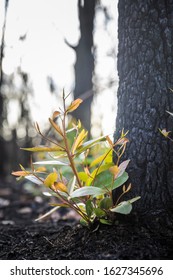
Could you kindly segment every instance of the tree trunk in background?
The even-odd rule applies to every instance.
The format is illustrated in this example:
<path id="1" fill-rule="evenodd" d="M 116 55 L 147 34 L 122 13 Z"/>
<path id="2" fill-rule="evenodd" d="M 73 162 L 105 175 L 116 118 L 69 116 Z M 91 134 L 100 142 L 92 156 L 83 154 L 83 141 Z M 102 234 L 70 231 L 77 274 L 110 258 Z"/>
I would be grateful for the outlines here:
<path id="1" fill-rule="evenodd" d="M 166 110 L 173 112 L 173 94 L 170 90 L 173 86 L 173 0 L 162 1 L 147 0 L 143 1 L 137 0 L 119 0 L 119 44 L 118 65 L 119 79 L 118 102 L 118 109 L 115 138 L 116 139 L 122 129 L 129 130 L 128 137 L 130 142 L 127 146 L 125 157 L 131 159 L 128 172 L 133 186 L 131 195 L 141 195 L 141 200 L 135 204 L 139 210 L 164 209 L 168 209 L 173 208 L 173 143 L 163 138 L 158 129 L 165 129 L 173 131 L 173 118 L 166 113 Z"/>
<path id="2" fill-rule="evenodd" d="M 90 132 L 91 122 L 91 105 L 93 98 L 93 88 L 92 77 L 94 69 L 94 57 L 92 47 L 93 49 L 93 32 L 94 20 L 96 0 L 84 0 L 84 5 L 82 5 L 82 1 L 80 0 L 78 2 L 79 19 L 80 23 L 80 28 L 81 36 L 78 45 L 75 49 L 76 53 L 75 76 L 74 98 L 83 97 L 81 98 L 85 100 L 77 110 L 73 112 L 73 116 L 77 119 L 80 119 L 85 128 Z"/>
<path id="3" fill-rule="evenodd" d="M 8 6 L 9 0 L 6 0 L 5 3 L 5 10 L 4 21 L 2 29 L 2 34 L 0 50 L 0 176 L 4 177 L 6 172 L 5 169 L 6 162 L 5 164 L 6 148 L 5 141 L 2 134 L 2 129 L 4 117 L 3 114 L 4 109 L 3 111 L 4 100 L 2 91 L 3 79 L 3 72 L 2 65 L 4 54 L 5 36 L 6 23 Z"/>

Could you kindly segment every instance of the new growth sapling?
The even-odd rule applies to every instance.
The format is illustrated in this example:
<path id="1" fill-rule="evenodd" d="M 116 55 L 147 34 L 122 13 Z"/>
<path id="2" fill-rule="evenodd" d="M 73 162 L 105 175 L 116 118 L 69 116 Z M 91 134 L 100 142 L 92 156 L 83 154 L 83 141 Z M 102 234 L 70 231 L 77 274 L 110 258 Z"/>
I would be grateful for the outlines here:
<path id="1" fill-rule="evenodd" d="M 44 152 L 47 156 L 46 160 L 32 162 L 30 170 L 27 170 L 20 164 L 21 171 L 11 172 L 15 176 L 29 180 L 35 184 L 40 185 L 44 185 L 52 196 L 56 197 L 57 202 L 52 205 L 54 207 L 51 213 L 61 207 L 67 207 L 73 209 L 81 218 L 80 223 L 89 227 L 96 223 L 100 223 L 112 225 L 116 219 L 116 212 L 125 215 L 130 213 L 132 209 L 132 203 L 138 200 L 140 196 L 126 201 L 122 200 L 123 196 L 131 190 L 131 184 L 124 186 L 128 179 L 126 168 L 129 164 L 129 160 L 121 162 L 121 158 L 126 148 L 128 140 L 123 130 L 119 138 L 114 144 L 109 136 L 102 136 L 96 139 L 87 140 L 87 131 L 84 129 L 79 121 L 69 129 L 67 126 L 68 114 L 78 108 L 83 101 L 79 98 L 75 100 L 68 106 L 66 106 L 67 97 L 63 92 L 63 108 L 54 112 L 53 117 L 48 119 L 52 128 L 57 136 L 53 139 L 43 135 L 37 122 L 35 126 L 37 131 L 40 136 L 47 140 L 49 146 L 40 146 L 28 148 L 24 148 L 24 150 L 37 153 Z M 112 193 L 114 189 L 122 187 L 122 193 L 114 203 Z M 99 144 L 99 154 L 95 155 L 95 150 Z M 116 156 L 116 162 L 113 162 L 113 152 Z"/>

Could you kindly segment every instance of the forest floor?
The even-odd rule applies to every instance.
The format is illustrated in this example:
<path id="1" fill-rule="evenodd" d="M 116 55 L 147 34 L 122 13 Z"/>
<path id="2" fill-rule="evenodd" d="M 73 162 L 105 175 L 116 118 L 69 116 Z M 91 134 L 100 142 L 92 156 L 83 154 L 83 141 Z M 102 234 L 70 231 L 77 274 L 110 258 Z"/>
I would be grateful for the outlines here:
<path id="1" fill-rule="evenodd" d="M 40 222 L 35 222 L 35 219 L 50 209 L 47 198 L 40 196 L 40 194 L 31 192 L 23 185 L 14 183 L 0 182 L 0 260 L 13 260 L 38 259 L 45 260 L 52 259 L 75 260 L 79 259 L 84 260 L 103 260 L 110 259 L 114 260 L 135 259 L 141 260 L 146 259 L 173 259 L 173 218 L 162 212 L 153 214 L 151 217 L 147 218 L 143 215 L 133 213 L 120 220 L 117 225 L 113 226 L 102 225 L 97 230 L 92 231 L 79 225 L 78 221 L 73 212 L 62 212 L 59 210 L 50 217 Z"/>

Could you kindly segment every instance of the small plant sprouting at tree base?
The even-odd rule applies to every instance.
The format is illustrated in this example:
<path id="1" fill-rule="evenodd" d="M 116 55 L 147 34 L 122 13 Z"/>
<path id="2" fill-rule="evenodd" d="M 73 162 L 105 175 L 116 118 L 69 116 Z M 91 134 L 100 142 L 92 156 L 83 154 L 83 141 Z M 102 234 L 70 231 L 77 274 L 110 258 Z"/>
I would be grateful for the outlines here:
<path id="1" fill-rule="evenodd" d="M 47 187 L 51 195 L 57 197 L 57 203 L 52 205 L 54 207 L 52 212 L 60 207 L 67 207 L 72 209 L 81 216 L 80 223 L 90 227 L 95 223 L 112 224 L 116 221 L 116 213 L 129 214 L 132 209 L 132 203 L 138 200 L 141 197 L 136 197 L 126 201 L 122 200 L 123 195 L 131 190 L 131 183 L 126 188 L 125 184 L 128 179 L 126 168 L 129 163 L 129 159 L 120 163 L 123 154 L 126 148 L 128 141 L 126 134 L 122 131 L 120 138 L 114 144 L 108 136 L 103 136 L 96 139 L 87 140 L 87 131 L 82 128 L 80 121 L 72 125 L 72 127 L 67 129 L 67 118 L 69 113 L 77 109 L 82 101 L 81 99 L 76 99 L 69 106 L 65 106 L 67 97 L 63 92 L 63 109 L 54 112 L 53 117 L 48 119 L 57 136 L 55 140 L 43 135 L 38 124 L 36 122 L 36 129 L 39 135 L 48 141 L 49 145 L 29 148 L 24 148 L 24 150 L 34 152 L 44 152 L 49 156 L 49 160 L 39 161 L 31 163 L 31 170 L 27 170 L 20 164 L 21 171 L 11 172 L 20 179 L 25 178 L 39 185 L 43 185 Z M 112 191 L 122 186 L 122 193 L 114 202 L 112 196 Z M 96 156 L 94 150 L 99 144 L 99 152 Z M 112 153 L 116 153 L 116 163 L 114 163 Z"/>
<path id="2" fill-rule="evenodd" d="M 164 137 L 168 139 L 172 142 L 173 142 L 173 139 L 169 136 L 171 132 L 172 133 L 173 132 L 169 131 L 165 130 L 167 129 L 163 129 L 161 130 L 160 128 L 159 130 Z M 168 111 L 165 111 L 172 116 L 173 116 L 173 113 L 172 113 Z M 173 91 L 172 89 L 171 91 Z"/>

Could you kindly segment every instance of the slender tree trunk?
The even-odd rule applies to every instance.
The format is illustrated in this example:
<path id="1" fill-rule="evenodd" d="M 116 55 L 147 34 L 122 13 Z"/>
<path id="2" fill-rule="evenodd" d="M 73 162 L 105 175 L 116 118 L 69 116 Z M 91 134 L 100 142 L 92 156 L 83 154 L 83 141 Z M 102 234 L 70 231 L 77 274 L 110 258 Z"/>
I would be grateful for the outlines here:
<path id="1" fill-rule="evenodd" d="M 173 94 L 170 90 L 173 86 L 173 0 L 163 1 L 147 0 L 143 1 L 137 0 L 119 0 L 119 44 L 118 65 L 119 79 L 118 102 L 118 109 L 115 138 L 116 139 L 121 129 L 129 130 L 128 137 L 130 141 L 127 147 L 127 151 L 125 157 L 131 160 L 128 172 L 132 183 L 132 194 L 141 195 L 141 200 L 136 204 L 138 208 L 147 210 L 165 208 L 173 208 L 173 143 L 167 140 L 160 134 L 159 129 L 165 128 L 173 131 L 173 118 L 166 113 L 166 110 L 173 112 Z"/>
<path id="2" fill-rule="evenodd" d="M 74 48 L 76 52 L 75 76 L 74 98 L 82 97 L 86 101 L 73 113 L 74 117 L 81 120 L 85 128 L 90 131 L 91 123 L 91 105 L 93 98 L 93 86 L 92 79 L 94 68 L 93 42 L 93 32 L 94 20 L 96 0 L 84 0 L 83 6 L 81 0 L 79 0 L 78 3 L 79 18 L 80 24 L 80 28 L 81 36 L 78 45 Z"/>
<path id="3" fill-rule="evenodd" d="M 6 163 L 5 162 L 6 148 L 5 141 L 2 134 L 2 127 L 4 118 L 3 113 L 3 108 L 4 100 L 2 92 L 3 78 L 3 72 L 2 65 L 4 54 L 5 37 L 6 23 L 8 6 L 9 0 L 6 0 L 5 3 L 5 10 L 4 21 L 2 29 L 2 34 L 0 50 L 0 176 L 4 176 L 6 172 L 5 171 L 5 167 Z"/>
<path id="4" fill-rule="evenodd" d="M 8 2 L 10 0 L 6 0 L 5 5 L 5 10 L 4 21 L 2 29 L 1 48 L 0 46 L 0 115 L 1 125 L 2 123 L 3 107 L 3 99 L 2 92 L 3 76 L 3 72 L 2 65 L 4 54 L 5 37 L 6 23 L 7 16 Z"/>

